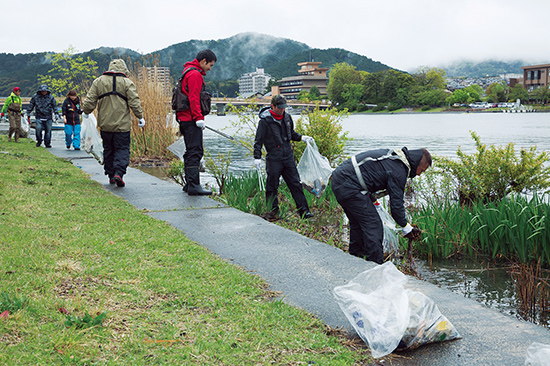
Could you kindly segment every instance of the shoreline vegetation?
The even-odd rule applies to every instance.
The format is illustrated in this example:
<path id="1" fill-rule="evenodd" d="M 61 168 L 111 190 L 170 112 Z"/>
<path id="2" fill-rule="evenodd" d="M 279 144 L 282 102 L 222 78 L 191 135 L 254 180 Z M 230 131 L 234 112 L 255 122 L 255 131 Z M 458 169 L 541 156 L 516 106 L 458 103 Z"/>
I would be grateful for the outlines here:
<path id="1" fill-rule="evenodd" d="M 372 362 L 367 347 L 359 340 L 349 339 L 340 331 L 326 327 L 320 320 L 281 301 L 260 278 L 224 261 L 190 240 L 180 231 L 147 215 L 120 198 L 111 194 L 70 162 L 53 156 L 45 149 L 38 149 L 26 138 L 20 144 L 8 143 L 5 135 L 0 138 L 0 191 L 0 246 L 2 253 L 0 260 L 0 306 L 7 308 L 0 311 L 0 364 L 128 364 L 139 365 L 162 364 L 313 364 L 348 365 Z"/>

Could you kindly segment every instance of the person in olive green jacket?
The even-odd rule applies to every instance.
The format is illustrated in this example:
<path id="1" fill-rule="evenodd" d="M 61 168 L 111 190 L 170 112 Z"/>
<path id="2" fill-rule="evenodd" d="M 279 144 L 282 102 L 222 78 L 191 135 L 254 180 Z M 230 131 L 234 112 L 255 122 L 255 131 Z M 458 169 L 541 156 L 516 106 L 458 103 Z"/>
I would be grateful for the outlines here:
<path id="1" fill-rule="evenodd" d="M 8 113 L 9 127 L 8 138 L 8 142 L 11 142 L 11 137 L 13 133 L 14 135 L 15 142 L 19 142 L 20 133 L 22 132 L 21 129 L 22 100 L 20 96 L 22 90 L 18 87 L 14 87 L 13 91 L 9 97 L 5 101 L 5 103 L 1 111 L 2 118 L 7 111 Z"/>
<path id="2" fill-rule="evenodd" d="M 94 81 L 82 105 L 85 119 L 97 107 L 97 120 L 103 142 L 104 154 L 104 167 L 105 175 L 108 175 L 110 184 L 115 184 L 119 187 L 125 187 L 123 177 L 126 172 L 129 162 L 130 152 L 131 110 L 139 121 L 138 126 L 142 128 L 145 124 L 143 112 L 135 84 L 127 77 L 128 71 L 126 64 L 121 58 L 110 61 L 109 70 Z"/>

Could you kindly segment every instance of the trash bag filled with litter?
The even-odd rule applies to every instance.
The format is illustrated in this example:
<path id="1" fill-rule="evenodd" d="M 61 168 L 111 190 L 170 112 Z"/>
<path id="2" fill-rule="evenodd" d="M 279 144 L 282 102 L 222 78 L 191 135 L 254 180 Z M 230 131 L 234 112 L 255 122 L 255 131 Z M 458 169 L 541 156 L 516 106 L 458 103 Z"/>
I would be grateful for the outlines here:
<path id="1" fill-rule="evenodd" d="M 330 165 L 327 158 L 320 154 L 314 141 L 308 141 L 305 149 L 298 165 L 297 168 L 300 178 L 301 183 L 306 190 L 319 198 L 323 193 L 327 186 L 333 170 Z"/>

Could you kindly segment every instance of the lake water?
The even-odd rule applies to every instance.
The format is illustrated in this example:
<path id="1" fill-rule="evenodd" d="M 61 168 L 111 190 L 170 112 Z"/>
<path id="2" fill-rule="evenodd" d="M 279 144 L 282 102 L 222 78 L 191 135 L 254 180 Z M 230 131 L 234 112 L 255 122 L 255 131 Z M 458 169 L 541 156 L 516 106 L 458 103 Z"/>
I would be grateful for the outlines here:
<path id="1" fill-rule="evenodd" d="M 536 145 L 539 150 L 550 150 L 550 114 L 544 113 L 440 113 L 434 114 L 371 114 L 351 115 L 342 122 L 343 130 L 349 132 L 348 136 L 354 139 L 347 143 L 345 150 L 347 156 L 370 149 L 399 147 L 418 148 L 426 148 L 433 154 L 454 157 L 459 146 L 467 153 L 473 153 L 476 148 L 469 131 L 475 131 L 485 144 L 505 145 L 511 142 L 515 144 L 516 150 Z M 254 165 L 248 150 L 209 130 L 204 131 L 204 147 L 214 152 L 231 150 L 232 156 L 231 172 L 237 172 L 249 169 Z M 237 121 L 237 117 L 233 115 L 226 116 L 207 116 L 206 121 L 209 126 L 231 135 L 235 132 L 235 128 L 227 128 L 231 121 Z M 292 116 L 296 120 L 300 116 Z"/>

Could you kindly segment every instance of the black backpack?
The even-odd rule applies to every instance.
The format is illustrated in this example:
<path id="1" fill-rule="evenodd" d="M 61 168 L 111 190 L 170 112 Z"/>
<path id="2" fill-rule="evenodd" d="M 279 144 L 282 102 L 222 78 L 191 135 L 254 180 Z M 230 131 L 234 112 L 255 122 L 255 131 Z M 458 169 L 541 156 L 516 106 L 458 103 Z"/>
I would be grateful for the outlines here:
<path id="1" fill-rule="evenodd" d="M 173 90 L 171 103 L 172 109 L 176 112 L 187 111 L 189 108 L 189 99 L 187 95 L 182 92 L 182 83 L 183 79 L 188 72 L 192 70 L 199 70 L 194 67 L 190 67 L 184 71 Z M 211 95 L 205 90 L 205 86 L 204 81 L 200 93 L 200 98 L 201 112 L 204 117 L 209 114 L 211 110 Z M 188 87 L 185 88 L 188 90 Z"/>

